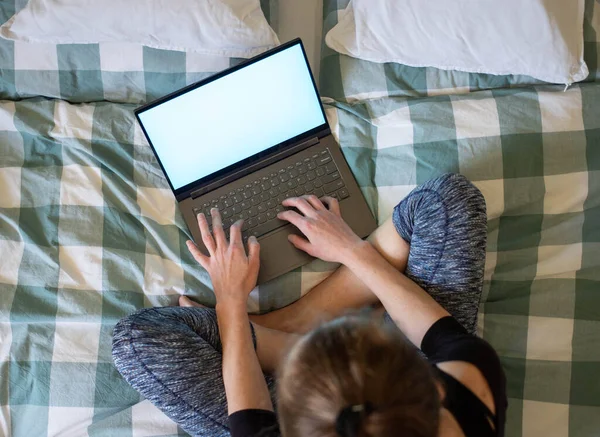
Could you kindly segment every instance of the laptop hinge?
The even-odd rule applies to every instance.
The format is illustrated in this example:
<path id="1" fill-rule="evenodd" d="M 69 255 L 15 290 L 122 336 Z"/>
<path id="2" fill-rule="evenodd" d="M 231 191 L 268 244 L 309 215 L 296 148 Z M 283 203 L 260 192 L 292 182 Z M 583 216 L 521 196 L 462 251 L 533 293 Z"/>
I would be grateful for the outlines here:
<path id="1" fill-rule="evenodd" d="M 260 161 L 243 168 L 237 171 L 200 188 L 191 192 L 189 196 L 194 199 L 234 181 L 274 163 L 314 145 L 318 144 L 320 142 L 319 137 L 313 137 L 313 138 L 298 144 Z"/>

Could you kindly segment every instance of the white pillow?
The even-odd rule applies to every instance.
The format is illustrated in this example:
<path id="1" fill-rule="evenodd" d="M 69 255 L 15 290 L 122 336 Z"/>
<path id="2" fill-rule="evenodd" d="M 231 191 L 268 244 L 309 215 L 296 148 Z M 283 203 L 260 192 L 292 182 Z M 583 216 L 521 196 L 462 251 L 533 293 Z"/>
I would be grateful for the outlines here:
<path id="1" fill-rule="evenodd" d="M 434 67 L 446 70 L 457 70 L 479 73 L 528 75 L 547 82 L 570 84 L 584 79 L 589 73 L 583 58 L 583 28 L 584 0 L 427 0 L 352 0 L 335 26 L 326 36 L 326 45 L 343 54 L 377 63 L 394 62 L 417 67 Z"/>
<path id="2" fill-rule="evenodd" d="M 278 38 L 267 22 L 258 0 L 30 0 L 26 7 L 13 16 L 10 20 L 0 27 L 0 36 L 16 41 L 64 44 L 112 42 L 131 42 L 162 49 L 199 52 L 203 54 L 249 58 L 279 44 Z"/>

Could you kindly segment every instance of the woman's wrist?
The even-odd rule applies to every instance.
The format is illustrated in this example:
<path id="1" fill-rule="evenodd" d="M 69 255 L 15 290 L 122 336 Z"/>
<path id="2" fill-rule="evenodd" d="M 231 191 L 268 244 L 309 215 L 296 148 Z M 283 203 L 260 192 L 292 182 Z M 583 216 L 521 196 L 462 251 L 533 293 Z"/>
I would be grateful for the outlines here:
<path id="1" fill-rule="evenodd" d="M 247 307 L 246 302 L 239 299 L 218 299 L 215 307 L 216 313 L 226 316 L 232 316 L 237 317 L 245 315 L 247 316 Z"/>
<path id="2" fill-rule="evenodd" d="M 342 257 L 341 262 L 343 264 L 351 270 L 359 263 L 364 259 L 365 255 L 367 255 L 369 251 L 374 249 L 371 244 L 367 241 L 361 239 L 354 245 L 347 250 Z"/>

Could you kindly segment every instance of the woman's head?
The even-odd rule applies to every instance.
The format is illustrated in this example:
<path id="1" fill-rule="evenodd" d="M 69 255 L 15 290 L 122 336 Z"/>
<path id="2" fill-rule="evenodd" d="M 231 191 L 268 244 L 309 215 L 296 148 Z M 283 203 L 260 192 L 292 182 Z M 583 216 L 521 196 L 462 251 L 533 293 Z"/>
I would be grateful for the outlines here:
<path id="1" fill-rule="evenodd" d="M 285 437 L 337 437 L 341 434 L 345 437 L 369 437 L 398 436 L 431 437 L 437 435 L 439 418 L 440 402 L 436 384 L 430 365 L 422 358 L 414 347 L 395 328 L 387 327 L 370 319 L 356 316 L 349 316 L 329 323 L 306 335 L 292 348 L 282 368 L 278 385 L 278 404 L 281 427 Z"/>

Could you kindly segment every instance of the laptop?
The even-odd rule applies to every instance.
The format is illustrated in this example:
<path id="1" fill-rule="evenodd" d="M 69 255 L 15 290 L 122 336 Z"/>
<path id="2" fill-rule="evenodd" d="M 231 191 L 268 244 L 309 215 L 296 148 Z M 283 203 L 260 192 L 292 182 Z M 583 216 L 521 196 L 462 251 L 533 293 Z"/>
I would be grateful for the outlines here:
<path id="1" fill-rule="evenodd" d="M 217 207 L 221 214 L 225 231 L 239 219 L 244 219 L 242 234 L 244 241 L 254 234 L 261 244 L 261 263 L 258 281 L 261 284 L 309 262 L 313 259 L 289 243 L 288 234 L 302 234 L 290 223 L 275 218 L 284 208 L 281 203 L 286 198 L 310 194 L 335 197 L 339 200 L 342 217 L 362 239 L 375 229 L 376 223 L 339 147 L 333 137 L 300 39 L 296 39 L 242 63 L 139 108 L 135 114 L 176 198 L 184 219 L 198 247 L 206 254 L 197 223 L 197 215 L 203 211 L 211 225 L 210 208 Z"/>

